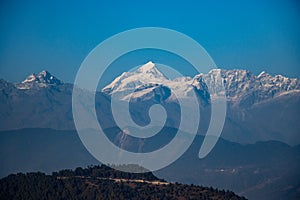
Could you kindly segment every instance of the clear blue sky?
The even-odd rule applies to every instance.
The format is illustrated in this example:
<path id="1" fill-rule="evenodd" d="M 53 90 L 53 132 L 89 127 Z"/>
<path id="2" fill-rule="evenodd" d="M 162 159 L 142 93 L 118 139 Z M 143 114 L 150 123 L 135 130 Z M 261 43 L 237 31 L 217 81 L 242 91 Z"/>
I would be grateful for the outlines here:
<path id="1" fill-rule="evenodd" d="M 271 74 L 281 74 L 292 77 L 300 77 L 300 4 L 297 0 L 267 1 L 263 0 L 233 1 L 180 1 L 176 0 L 170 1 L 157 0 L 139 1 L 91 1 L 87 3 L 75 3 L 75 1 L 27 1 L 1 0 L 0 8 L 0 77 L 10 81 L 22 81 L 28 74 L 46 69 L 66 82 L 72 82 L 81 63 L 88 53 L 103 40 L 119 32 L 129 29 L 148 26 L 166 27 L 184 33 L 198 41 L 209 53 L 219 67 L 228 69 L 239 68 L 247 69 L 257 74 L 264 69 Z"/>

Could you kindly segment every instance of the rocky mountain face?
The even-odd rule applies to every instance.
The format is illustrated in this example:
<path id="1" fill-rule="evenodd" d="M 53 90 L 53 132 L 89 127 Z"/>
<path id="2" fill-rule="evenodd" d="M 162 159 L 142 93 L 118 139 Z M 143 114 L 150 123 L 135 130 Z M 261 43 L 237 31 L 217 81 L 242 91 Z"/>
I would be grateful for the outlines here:
<path id="1" fill-rule="evenodd" d="M 16 129 L 28 127 L 51 127 L 59 129 L 71 129 L 74 127 L 72 121 L 71 97 L 73 86 L 70 84 L 64 84 L 49 73 L 44 71 L 37 75 L 31 75 L 21 83 L 15 84 L 9 83 L 3 80 L 0 83 L 1 92 L 0 93 L 0 107 L 1 111 L 0 115 L 1 121 L 0 126 L 2 130 Z"/>
<path id="2" fill-rule="evenodd" d="M 278 140 L 292 145 L 300 144 L 298 116 L 300 112 L 300 83 L 298 79 L 284 77 L 280 75 L 272 76 L 264 72 L 257 76 L 246 70 L 229 70 L 215 69 L 206 74 L 199 74 L 194 77 L 181 77 L 171 80 L 158 70 L 153 62 L 149 62 L 133 72 L 125 72 L 96 94 L 96 109 L 101 126 L 107 128 L 116 126 L 110 108 L 110 99 L 113 95 L 123 101 L 130 101 L 131 114 L 138 124 L 147 124 L 149 107 L 154 104 L 159 103 L 168 109 L 169 119 L 167 126 L 176 128 L 180 121 L 180 112 L 177 99 L 189 99 L 195 93 L 200 103 L 201 111 L 201 121 L 204 125 L 199 130 L 199 134 L 205 134 L 210 118 L 210 102 L 220 95 L 224 95 L 224 87 L 226 92 L 227 104 L 227 114 L 224 128 L 221 136 L 226 139 L 241 143 L 252 143 L 257 141 Z M 72 113 L 72 84 L 64 83 L 47 71 L 42 71 L 41 73 L 28 76 L 23 82 L 15 84 L 0 79 L 0 120 L 0 130 L 7 130 L 25 128 L 51 128 L 61 130 L 75 130 Z"/>
<path id="3" fill-rule="evenodd" d="M 300 81 L 295 78 L 290 78 L 284 77 L 280 75 L 272 76 L 264 72 L 263 72 L 256 76 L 249 71 L 245 70 L 224 70 L 218 69 L 210 71 L 208 74 L 201 74 L 197 76 L 205 80 L 206 83 L 213 86 L 213 91 L 219 94 L 220 88 L 215 82 L 216 77 L 220 77 L 223 79 L 226 92 L 227 100 L 232 103 L 238 103 L 240 107 L 247 107 L 251 106 L 256 103 L 257 103 L 290 93 L 300 93 Z"/>

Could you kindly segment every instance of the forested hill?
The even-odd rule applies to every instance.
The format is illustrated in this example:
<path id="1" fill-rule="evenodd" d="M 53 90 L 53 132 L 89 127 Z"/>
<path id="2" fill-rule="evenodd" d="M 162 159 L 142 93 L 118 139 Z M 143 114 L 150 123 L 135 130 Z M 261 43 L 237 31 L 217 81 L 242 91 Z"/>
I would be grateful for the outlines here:
<path id="1" fill-rule="evenodd" d="M 157 178 L 151 173 L 137 174 L 121 172 L 103 165 L 84 168 L 78 168 L 75 170 L 64 170 L 47 175 L 39 172 L 29 173 L 25 174 L 21 173 L 10 175 L 0 180 L 0 199 L 37 199 L 35 200 L 50 199 L 56 200 L 63 199 L 89 199 L 93 200 L 98 199 L 180 199 L 236 199 L 246 199 L 236 195 L 232 192 L 199 186 L 174 183 L 169 183 Z"/>

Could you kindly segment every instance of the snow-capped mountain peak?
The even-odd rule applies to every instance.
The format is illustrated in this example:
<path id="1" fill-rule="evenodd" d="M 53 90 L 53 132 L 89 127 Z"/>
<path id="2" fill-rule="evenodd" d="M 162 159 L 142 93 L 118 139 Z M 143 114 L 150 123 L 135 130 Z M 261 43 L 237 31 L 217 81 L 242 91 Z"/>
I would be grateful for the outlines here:
<path id="1" fill-rule="evenodd" d="M 149 74 L 149 73 L 160 76 L 164 76 L 156 67 L 154 63 L 151 61 L 149 61 L 149 62 L 143 65 L 135 71 L 137 72 L 135 73 L 144 73 Z"/>
<path id="2" fill-rule="evenodd" d="M 151 61 L 149 61 L 149 62 L 141 66 L 137 71 L 141 72 L 145 72 L 155 69 L 155 64 Z"/>
<path id="3" fill-rule="evenodd" d="M 193 80 L 191 77 L 181 77 L 171 80 L 165 77 L 163 73 L 156 68 L 154 63 L 150 61 L 133 72 L 125 72 L 114 80 L 108 85 L 101 90 L 108 95 L 117 94 L 120 99 L 127 101 L 131 99 L 147 99 L 153 96 L 157 97 L 158 95 L 163 101 L 170 97 L 170 99 L 179 98 L 189 98 L 195 88 L 192 84 Z M 177 96 L 176 97 L 172 94 L 168 92 L 172 90 L 174 92 L 176 91 Z"/>
<path id="4" fill-rule="evenodd" d="M 112 93 L 122 92 L 126 91 L 126 94 L 131 92 L 143 85 L 151 83 L 160 84 L 168 80 L 160 71 L 156 68 L 154 63 L 150 61 L 150 62 L 146 63 L 136 70 L 132 72 L 125 72 L 123 73 L 108 85 L 102 89 L 103 92 L 111 94 Z"/>
<path id="5" fill-rule="evenodd" d="M 64 83 L 58 79 L 49 72 L 45 70 L 44 70 L 38 74 L 32 73 L 34 74 L 29 75 L 26 79 L 19 84 L 17 84 L 17 88 L 20 89 L 29 89 L 35 87 L 46 87 L 50 85 L 60 85 Z"/>

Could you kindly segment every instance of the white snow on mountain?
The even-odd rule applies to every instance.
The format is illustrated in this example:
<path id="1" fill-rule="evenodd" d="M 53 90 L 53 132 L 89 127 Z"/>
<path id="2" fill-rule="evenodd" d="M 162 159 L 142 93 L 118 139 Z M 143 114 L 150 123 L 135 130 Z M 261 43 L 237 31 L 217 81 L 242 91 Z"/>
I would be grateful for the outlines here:
<path id="1" fill-rule="evenodd" d="M 168 80 L 155 66 L 151 61 L 150 61 L 135 71 L 133 72 L 125 72 L 118 77 L 110 84 L 103 88 L 102 91 L 109 93 L 114 93 L 126 91 L 130 90 L 134 90 L 138 87 L 148 83 L 161 83 Z"/>
<path id="2" fill-rule="evenodd" d="M 216 70 L 212 70 L 207 74 L 200 74 L 195 77 L 202 77 L 207 85 L 211 85 L 214 91 L 212 91 L 217 93 L 221 91 L 219 86 L 215 82 L 216 77 L 219 76 L 223 78 L 227 99 L 233 101 L 239 101 L 252 98 L 253 103 L 271 98 L 282 95 L 287 92 L 290 91 L 298 92 L 300 89 L 300 81 L 295 78 L 288 78 L 281 75 L 272 76 L 263 71 L 263 72 L 256 76 L 249 71 L 245 70 L 223 70 L 220 69 Z"/>
<path id="3" fill-rule="evenodd" d="M 193 79 L 187 77 L 179 78 L 175 80 L 170 80 L 165 77 L 155 66 L 155 64 L 150 61 L 133 72 L 125 72 L 118 77 L 111 83 L 102 89 L 102 91 L 110 95 L 115 94 L 119 95 L 122 100 L 129 100 L 132 98 L 140 98 L 144 96 L 148 93 L 153 91 L 161 93 L 167 91 L 164 91 L 162 86 L 165 86 L 172 90 L 176 90 L 179 98 L 188 96 L 188 94 L 193 88 L 191 84 Z M 169 98 L 173 98 L 174 93 L 173 95 Z M 164 95 L 163 93 L 159 95 Z"/>
<path id="4" fill-rule="evenodd" d="M 261 101 L 285 95 L 289 95 L 300 92 L 300 83 L 299 79 L 293 78 L 288 78 L 281 75 L 272 76 L 264 71 L 257 76 L 246 70 L 232 70 L 214 69 L 205 74 L 203 73 L 199 74 L 194 77 L 181 77 L 170 80 L 161 72 L 156 67 L 154 63 L 150 61 L 133 72 L 124 72 L 101 91 L 109 95 L 118 95 L 119 98 L 126 101 L 133 100 L 137 100 L 141 101 L 155 98 L 159 101 L 168 99 L 173 100 L 177 98 L 189 98 L 195 93 L 208 102 L 218 96 L 226 95 L 228 101 L 251 105 Z M 52 86 L 57 86 L 64 83 L 58 79 L 47 71 L 44 70 L 38 74 L 30 74 L 22 83 L 15 84 L 16 88 L 21 90 L 36 89 Z"/>
<path id="5" fill-rule="evenodd" d="M 60 85 L 64 83 L 58 79 L 46 70 L 44 70 L 38 74 L 32 74 L 28 76 L 25 80 L 18 84 L 16 84 L 16 87 L 19 89 L 29 89 L 36 88 L 47 87 L 51 85 Z"/>
<path id="6" fill-rule="evenodd" d="M 272 76 L 264 72 L 263 72 L 256 76 L 247 70 L 233 70 L 213 69 L 206 74 L 200 73 L 193 78 L 189 77 L 182 77 L 171 80 L 168 79 L 156 68 L 154 63 L 149 62 L 132 72 L 125 72 L 108 85 L 101 90 L 108 95 L 117 94 L 124 100 L 129 100 L 133 98 L 139 98 L 153 96 L 149 93 L 158 92 L 162 91 L 156 88 L 162 85 L 172 90 L 176 90 L 177 98 L 188 98 L 193 90 L 194 91 L 200 92 L 203 98 L 209 98 L 209 93 L 212 98 L 219 95 L 224 95 L 223 87 L 225 86 L 226 96 L 229 101 L 241 101 L 254 103 L 271 98 L 293 92 L 300 92 L 300 81 L 295 78 L 288 78 L 280 75 Z M 174 98 L 174 94 L 167 98 L 171 99 Z M 147 85 L 148 83 L 148 87 L 143 87 Z"/>

